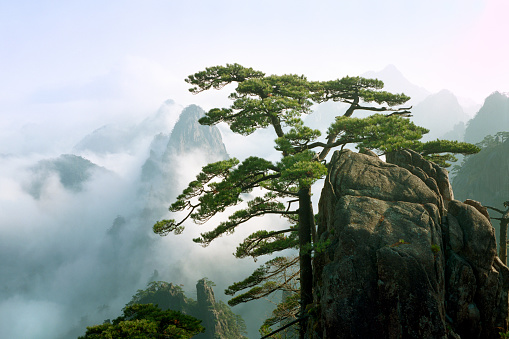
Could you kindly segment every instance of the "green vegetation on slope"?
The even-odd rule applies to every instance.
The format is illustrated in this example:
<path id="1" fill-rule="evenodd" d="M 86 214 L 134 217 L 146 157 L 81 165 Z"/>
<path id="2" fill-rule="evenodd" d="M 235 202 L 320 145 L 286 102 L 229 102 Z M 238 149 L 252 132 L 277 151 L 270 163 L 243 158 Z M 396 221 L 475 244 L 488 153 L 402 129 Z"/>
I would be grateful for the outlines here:
<path id="1" fill-rule="evenodd" d="M 212 339 L 216 338 L 229 339 L 245 339 L 246 327 L 244 320 L 238 315 L 234 314 L 226 304 L 220 301 L 216 303 L 212 289 L 214 283 L 205 278 L 197 282 L 197 290 L 198 300 L 186 297 L 181 287 L 168 282 L 160 281 L 150 282 L 145 290 L 138 290 L 123 310 L 123 315 L 111 322 L 107 321 L 101 325 L 87 327 L 87 334 L 80 339 L 103 338 L 139 338 L 168 338 L 189 338 L 197 334 L 197 338 Z M 118 336 L 108 337 L 113 333 Z"/>
<path id="2" fill-rule="evenodd" d="M 152 304 L 134 304 L 123 308 L 123 315 L 115 319 L 111 323 L 107 322 L 103 323 L 105 324 L 88 327 L 85 335 L 77 339 L 107 339 L 128 338 L 132 339 L 155 338 L 164 338 L 187 339 L 205 331 L 204 327 L 200 325 L 201 321 L 193 317 L 177 311 L 168 310 L 164 311 Z"/>

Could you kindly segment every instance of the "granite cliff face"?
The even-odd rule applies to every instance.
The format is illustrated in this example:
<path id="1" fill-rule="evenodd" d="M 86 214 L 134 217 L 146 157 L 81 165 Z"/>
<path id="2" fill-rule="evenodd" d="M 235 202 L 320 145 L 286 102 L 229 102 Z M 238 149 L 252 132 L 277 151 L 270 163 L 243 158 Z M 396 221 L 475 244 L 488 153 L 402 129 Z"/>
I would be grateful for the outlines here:
<path id="1" fill-rule="evenodd" d="M 425 160 L 414 152 L 405 150 L 391 154 L 384 163 L 375 156 L 355 153 L 345 150 L 334 154 L 320 199 L 320 219 L 317 237 L 327 245 L 326 249 L 315 256 L 315 305 L 313 314 L 308 324 L 308 337 L 316 338 L 345 338 L 498 338 L 498 331 L 507 330 L 508 306 L 509 270 L 496 256 L 495 232 L 488 219 L 481 213 L 480 208 L 454 200 L 453 193 L 445 170 Z"/>

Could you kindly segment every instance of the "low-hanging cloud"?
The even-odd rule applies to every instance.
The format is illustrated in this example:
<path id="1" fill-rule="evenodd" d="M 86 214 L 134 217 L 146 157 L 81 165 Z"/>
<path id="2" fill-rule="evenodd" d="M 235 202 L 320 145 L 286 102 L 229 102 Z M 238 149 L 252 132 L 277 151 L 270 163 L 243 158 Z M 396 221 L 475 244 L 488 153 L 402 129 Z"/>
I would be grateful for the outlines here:
<path id="1" fill-rule="evenodd" d="M 135 134 L 138 142 L 130 144 L 119 153 L 99 152 L 84 147 L 78 152 L 75 148 L 75 157 L 83 157 L 97 166 L 77 191 L 63 184 L 61 174 L 57 171 L 43 172 L 37 197 L 28 189 L 34 178 L 34 169 L 42 162 L 58 161 L 60 154 L 47 152 L 0 156 L 0 214 L 2 218 L 0 224 L 0 338 L 74 338 L 83 333 L 87 325 L 97 324 L 108 318 L 115 318 L 137 289 L 144 288 L 157 269 L 158 279 L 183 284 L 187 295 L 194 296 L 196 281 L 205 276 L 216 282 L 216 299 L 227 301 L 222 290 L 234 281 L 242 280 L 260 264 L 248 259 L 238 260 L 233 257 L 236 245 L 248 234 L 265 226 L 267 222 L 276 227 L 283 221 L 277 218 L 265 218 L 261 227 L 259 219 L 242 226 L 234 235 L 219 238 L 205 249 L 191 241 L 201 233 L 211 228 L 227 216 L 219 216 L 206 225 L 194 225 L 190 222 L 183 235 L 160 237 L 152 233 L 151 227 L 156 220 L 171 216 L 167 210 L 168 205 L 209 160 L 209 155 L 199 151 L 177 157 L 166 165 L 175 177 L 168 183 L 163 181 L 141 182 L 142 168 L 150 153 L 150 140 L 158 133 L 169 135 L 177 116 L 168 117 L 164 125 L 156 115 L 179 115 L 181 107 L 168 100 L 159 111 L 142 122 L 125 132 Z M 250 333 L 255 333 L 268 308 L 262 303 L 247 305 L 240 305 L 233 310 L 242 313 L 246 320 L 257 319 L 248 323 Z M 160 126 L 160 131 L 149 128 L 155 125 Z"/>

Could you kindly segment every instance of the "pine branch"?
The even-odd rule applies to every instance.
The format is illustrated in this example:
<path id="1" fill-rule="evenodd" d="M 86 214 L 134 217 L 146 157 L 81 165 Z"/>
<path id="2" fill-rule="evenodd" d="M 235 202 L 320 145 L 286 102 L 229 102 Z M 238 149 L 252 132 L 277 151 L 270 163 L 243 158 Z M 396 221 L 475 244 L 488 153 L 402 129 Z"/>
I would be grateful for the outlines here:
<path id="1" fill-rule="evenodd" d="M 354 109 L 357 110 L 363 110 L 381 112 L 391 111 L 392 113 L 387 116 L 389 116 L 398 114 L 399 115 L 412 113 L 409 111 L 412 107 L 413 106 L 407 107 L 398 108 L 388 107 L 378 107 L 364 106 L 356 105 Z"/>
<path id="2" fill-rule="evenodd" d="M 493 210 L 498 212 L 502 214 L 506 213 L 506 211 L 503 211 L 497 208 L 489 206 L 483 206 L 485 207 Z M 491 219 L 495 219 L 499 220 L 501 219 L 493 218 Z"/>
<path id="3" fill-rule="evenodd" d="M 281 290 L 285 290 L 281 288 L 286 285 L 290 280 L 294 279 L 298 276 L 299 272 L 296 272 L 279 284 L 273 281 L 269 281 L 262 286 L 256 286 L 251 289 L 245 293 L 242 294 L 229 300 L 228 303 L 230 306 L 234 306 L 240 303 L 243 303 L 262 298 L 264 298 L 275 292 Z"/>
<path id="4" fill-rule="evenodd" d="M 256 257 L 267 254 L 269 254 L 298 246 L 298 242 L 295 228 L 291 228 L 289 229 L 274 231 L 266 231 L 264 230 L 258 231 L 250 235 L 238 246 L 234 255 L 238 258 L 243 258 L 249 256 L 253 257 L 256 262 Z M 295 232 L 289 236 L 282 235 L 286 233 Z"/>
<path id="5" fill-rule="evenodd" d="M 270 260 L 263 265 L 262 265 L 257 269 L 248 277 L 242 281 L 234 283 L 223 292 L 228 295 L 233 295 L 238 292 L 245 289 L 253 287 L 267 280 L 273 279 L 298 263 L 300 257 L 295 257 L 290 259 L 287 257 L 277 257 Z"/>

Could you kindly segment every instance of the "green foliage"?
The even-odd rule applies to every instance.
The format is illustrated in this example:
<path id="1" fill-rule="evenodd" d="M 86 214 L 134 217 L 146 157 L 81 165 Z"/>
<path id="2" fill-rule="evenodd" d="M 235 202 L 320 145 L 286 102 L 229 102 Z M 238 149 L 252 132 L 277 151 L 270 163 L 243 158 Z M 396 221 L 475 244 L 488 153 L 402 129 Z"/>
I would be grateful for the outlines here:
<path id="1" fill-rule="evenodd" d="M 308 144 L 316 139 L 321 136 L 321 132 L 318 130 L 314 130 L 302 124 L 304 123 L 300 120 L 293 124 L 293 128 L 292 128 L 281 137 L 280 137 L 275 140 L 276 145 L 275 149 L 282 152 L 285 154 L 294 154 L 300 150 L 305 149 Z"/>
<path id="2" fill-rule="evenodd" d="M 267 325 L 262 325 L 259 330 L 260 336 L 263 337 L 267 336 L 268 335 L 273 332 L 274 332 L 274 329 Z M 271 335 L 270 338 L 275 339 L 284 339 L 285 337 L 283 332 L 278 332 L 278 333 Z"/>
<path id="3" fill-rule="evenodd" d="M 155 294 L 160 291 L 165 291 L 171 294 L 184 294 L 183 289 L 179 286 L 173 285 L 175 284 L 170 284 L 164 281 L 154 281 L 148 283 L 148 287 L 144 290 L 139 289 L 136 293 L 132 298 L 130 302 L 125 305 L 130 306 L 137 304 L 142 303 L 142 301 L 147 299 Z"/>
<path id="4" fill-rule="evenodd" d="M 168 337 L 180 339 L 186 339 L 205 331 L 204 327 L 200 325 L 201 321 L 193 317 L 171 310 L 163 311 L 159 308 L 151 304 L 133 304 L 123 308 L 123 315 L 117 318 L 110 323 L 88 327 L 85 336 L 79 337 L 79 339 L 98 339 L 102 338 L 106 339 L 127 338 L 163 338 Z"/>
<path id="5" fill-rule="evenodd" d="M 233 313 L 228 305 L 221 301 L 216 303 L 215 308 L 219 313 L 223 314 L 221 321 L 226 326 L 222 326 L 226 331 L 221 334 L 221 339 L 238 339 L 240 335 L 247 335 L 247 328 L 245 322 L 240 315 Z"/>
<path id="6" fill-rule="evenodd" d="M 329 127 L 328 134 L 334 134 L 338 135 L 338 139 L 337 144 L 342 145 L 349 143 L 356 143 L 358 149 L 364 149 L 377 150 L 382 153 L 386 153 L 395 150 L 403 148 L 409 148 L 415 145 L 417 140 L 421 139 L 423 134 L 427 133 L 429 130 L 417 126 L 407 119 L 396 115 L 387 116 L 380 114 L 375 114 L 365 118 L 354 118 L 342 116 L 336 118 L 336 121 Z"/>
<path id="7" fill-rule="evenodd" d="M 216 284 L 211 280 L 207 277 L 203 277 L 205 278 L 200 279 L 204 281 L 205 285 L 212 287 L 216 286 Z"/>
<path id="8" fill-rule="evenodd" d="M 297 318 L 299 311 L 299 304 L 300 298 L 299 293 L 287 293 L 287 294 L 283 301 L 277 305 L 275 309 L 272 311 L 272 315 L 264 321 L 260 330 L 264 329 L 268 329 L 272 326 L 276 325 L 280 323 L 289 322 L 294 320 Z"/>
<path id="9" fill-rule="evenodd" d="M 181 287 L 162 281 L 150 282 L 145 290 L 138 290 L 123 310 L 123 315 L 113 321 L 87 328 L 87 332 L 83 339 L 96 338 L 186 338 L 203 331 L 203 326 L 198 326 L 201 321 L 192 317 L 197 317 L 201 319 L 210 319 L 211 313 L 216 314 L 213 318 L 217 320 L 209 330 L 216 331 L 211 335 L 229 339 L 245 338 L 246 326 L 242 318 L 231 311 L 230 307 L 220 301 L 207 308 L 201 307 L 195 300 L 185 297 Z M 215 286 L 214 282 L 205 277 L 201 281 L 207 286 Z M 158 308 L 157 304 L 162 305 L 162 309 Z M 175 310 L 169 311 L 164 310 L 170 308 Z"/>
<path id="10" fill-rule="evenodd" d="M 323 102 L 331 100 L 350 103 L 354 100 L 359 98 L 368 103 L 374 102 L 378 104 L 386 103 L 391 106 L 400 105 L 408 101 L 411 98 L 403 94 L 394 94 L 384 91 L 379 91 L 384 87 L 384 83 L 377 79 L 368 79 L 360 77 L 347 77 L 331 81 L 319 82 L 314 82 L 312 86 L 314 93 L 312 98 L 318 102 Z"/>
<path id="11" fill-rule="evenodd" d="M 443 167 L 449 167 L 451 164 L 447 161 L 457 161 L 457 159 L 450 153 L 468 155 L 477 153 L 481 150 L 478 146 L 464 142 L 445 140 L 438 140 L 430 141 L 423 143 L 420 142 L 411 147 L 408 147 L 418 152 L 426 159 L 436 163 Z"/>
<path id="12" fill-rule="evenodd" d="M 437 244 L 432 244 L 431 247 L 432 252 L 435 254 L 439 253 L 441 251 L 441 247 Z"/>
<path id="13" fill-rule="evenodd" d="M 316 154 L 312 151 L 306 150 L 296 154 L 283 157 L 280 163 L 278 163 L 280 170 L 280 178 L 285 181 L 294 184 L 298 184 L 298 187 L 306 187 L 310 186 L 319 179 L 323 178 L 327 173 L 327 169 L 325 165 L 320 162 L 315 161 Z"/>
<path id="14" fill-rule="evenodd" d="M 317 240 L 313 245 L 312 251 L 313 249 L 316 253 L 320 253 L 330 248 L 331 244 L 331 240 L 329 239 L 328 239 L 324 241 L 322 240 Z M 333 234 L 333 228 L 330 233 Z"/>
<path id="15" fill-rule="evenodd" d="M 272 231 L 260 230 L 250 235 L 238 246 L 234 255 L 238 258 L 242 258 L 250 256 L 255 259 L 261 255 L 272 254 L 276 252 L 292 248 L 298 248 L 297 230 L 293 231 L 288 236 L 284 234 L 289 230 L 277 231 Z"/>
<path id="16" fill-rule="evenodd" d="M 185 81 L 196 86 L 190 89 L 190 92 L 197 93 L 211 88 L 220 89 L 226 85 L 233 82 L 241 82 L 250 78 L 263 77 L 264 73 L 256 71 L 251 68 L 246 68 L 238 64 L 227 64 L 226 67 L 221 66 L 209 67 L 205 71 L 199 72 L 189 76 Z"/>
<path id="17" fill-rule="evenodd" d="M 485 148 L 489 148 L 497 146 L 509 140 L 509 132 L 499 132 L 494 135 L 489 135 L 485 136 L 483 140 L 481 142 L 474 144 L 480 148 L 484 149 Z"/>
<path id="18" fill-rule="evenodd" d="M 275 329 L 271 327 L 280 328 L 296 320 L 299 314 L 300 308 L 300 297 L 299 293 L 283 293 L 283 299 L 276 307 L 273 311 L 271 316 L 265 320 L 259 330 L 260 335 L 263 337 L 273 333 Z M 282 339 L 289 338 L 294 338 L 298 337 L 298 323 L 294 323 L 286 328 L 270 336 L 270 338 L 278 338 Z"/>
<path id="19" fill-rule="evenodd" d="M 247 290 L 228 301 L 229 306 L 234 306 L 238 304 L 268 296 L 276 291 L 289 291 L 298 292 L 298 284 L 297 279 L 299 274 L 299 270 L 296 266 L 299 260 L 299 257 L 277 257 L 268 261 L 257 269 L 248 277 L 242 281 L 234 283 L 225 290 L 225 294 L 230 295 L 234 295 L 240 291 Z"/>
<path id="20" fill-rule="evenodd" d="M 305 77 L 294 75 L 284 75 L 280 76 L 273 75 L 265 77 L 253 77 L 235 81 L 239 83 L 234 92 L 228 97 L 234 101 L 230 109 L 211 109 L 199 122 L 205 125 L 212 125 L 221 122 L 227 123 L 232 131 L 244 135 L 249 135 L 259 128 L 264 128 L 276 124 L 280 127 L 291 126 L 300 121 L 299 115 L 310 113 L 311 102 L 308 98 L 310 94 L 309 83 Z M 233 82 L 230 77 L 222 79 L 216 74 L 209 74 L 220 84 Z M 196 81 L 197 74 L 202 77 L 201 72 L 190 76 L 186 81 Z M 203 83 L 204 89 L 211 87 L 207 83 Z"/>
<path id="21" fill-rule="evenodd" d="M 235 255 L 240 258 L 250 256 L 254 258 L 286 249 L 298 247 L 302 256 L 307 258 L 312 250 L 322 250 L 328 244 L 306 243 L 317 230 L 311 217 L 298 220 L 298 215 L 313 216 L 311 204 L 292 208 L 292 202 L 308 200 L 311 185 L 328 174 L 325 160 L 330 150 L 351 143 L 361 150 L 371 150 L 382 154 L 409 147 L 444 166 L 454 159 L 451 153 L 471 154 L 479 151 L 475 145 L 440 140 L 424 143 L 419 141 L 428 130 L 417 126 L 407 119 L 410 115 L 409 107 L 393 108 L 406 102 L 411 98 L 403 94 L 394 94 L 383 90 L 383 81 L 350 76 L 330 81 L 308 81 L 305 76 L 292 74 L 270 75 L 234 63 L 225 66 L 214 66 L 189 76 L 185 81 L 194 86 L 189 91 L 196 93 L 212 88 L 219 89 L 231 83 L 238 85 L 228 97 L 233 101 L 229 108 L 213 108 L 199 121 L 206 126 L 225 122 L 234 133 L 248 135 L 262 128 L 272 128 L 275 134 L 275 150 L 280 153 L 280 161 L 274 163 L 258 157 L 250 157 L 242 161 L 231 159 L 207 165 L 170 207 L 171 212 L 187 211 L 186 215 L 179 223 L 172 219 L 160 221 L 154 225 L 154 232 L 163 235 L 182 232 L 184 222 L 189 218 L 198 224 L 203 224 L 218 213 L 224 212 L 227 208 L 242 205 L 210 231 L 203 233 L 193 241 L 206 246 L 221 235 L 233 233 L 238 226 L 255 217 L 271 214 L 277 214 L 287 219 L 290 228 L 272 231 L 261 230 L 250 235 L 238 246 Z M 276 291 L 298 291 L 299 259 L 278 257 L 265 263 L 248 278 L 229 287 L 224 293 L 231 295 L 244 291 L 229 301 L 230 305 L 266 297 Z M 325 140 L 320 141 L 321 131 L 305 127 L 302 116 L 311 113 L 311 105 L 329 100 L 347 103 L 350 107 L 328 128 Z M 306 259 L 301 270 L 302 280 L 310 283 L 312 270 L 310 261 Z M 363 119 L 351 117 L 357 109 L 377 113 Z M 303 304 L 309 304 L 310 291 L 300 293 Z"/>
<path id="22" fill-rule="evenodd" d="M 230 215 L 227 221 L 221 222 L 219 224 L 216 228 L 208 232 L 202 233 L 200 238 L 192 239 L 196 242 L 206 246 L 213 240 L 223 234 L 233 233 L 236 226 L 254 217 L 271 213 L 286 214 L 284 204 L 276 200 L 277 196 L 270 192 L 261 197 L 256 197 L 250 201 L 247 202 L 247 208 L 236 211 Z"/>

